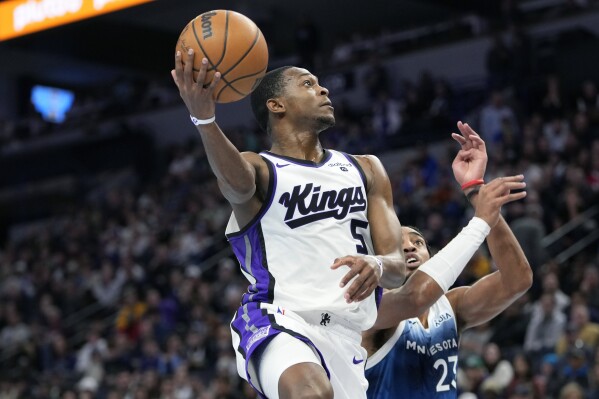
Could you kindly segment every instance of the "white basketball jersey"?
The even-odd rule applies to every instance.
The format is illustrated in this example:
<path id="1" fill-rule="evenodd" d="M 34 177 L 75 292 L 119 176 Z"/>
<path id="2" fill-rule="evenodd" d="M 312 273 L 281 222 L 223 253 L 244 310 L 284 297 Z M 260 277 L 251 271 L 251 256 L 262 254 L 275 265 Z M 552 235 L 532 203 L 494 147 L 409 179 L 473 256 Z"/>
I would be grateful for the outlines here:
<path id="1" fill-rule="evenodd" d="M 260 153 L 270 169 L 270 183 L 263 207 L 255 218 L 241 230 L 233 214 L 225 232 L 240 263 L 241 268 L 250 283 L 248 291 L 243 297 L 242 303 L 257 302 L 271 303 L 296 312 L 330 312 L 348 321 L 358 329 L 365 330 L 372 326 L 376 318 L 375 294 L 360 302 L 347 304 L 343 296 L 349 285 L 339 288 L 340 281 L 350 269 L 346 266 L 335 270 L 329 269 L 336 258 L 348 255 L 374 254 L 367 217 L 367 196 L 365 175 L 354 158 L 341 152 L 326 150 L 322 162 L 316 163 L 277 155 L 267 152 Z"/>

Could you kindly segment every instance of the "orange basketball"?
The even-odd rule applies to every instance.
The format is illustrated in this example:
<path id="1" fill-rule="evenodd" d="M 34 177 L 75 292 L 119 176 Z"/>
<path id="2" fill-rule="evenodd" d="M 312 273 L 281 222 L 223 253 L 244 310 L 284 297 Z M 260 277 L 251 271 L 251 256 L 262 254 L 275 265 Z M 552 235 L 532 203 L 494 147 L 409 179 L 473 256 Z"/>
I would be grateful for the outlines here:
<path id="1" fill-rule="evenodd" d="M 266 72 L 268 61 L 268 48 L 265 39 L 257 25 L 249 18 L 239 13 L 228 10 L 213 10 L 199 15 L 187 24 L 179 36 L 176 49 L 181 51 L 183 61 L 190 47 L 194 50 L 194 63 L 193 68 L 196 81 L 203 57 L 207 58 L 209 67 L 205 80 L 205 84 L 210 82 L 217 71 L 221 73 L 221 79 L 215 89 L 214 96 L 216 102 L 225 103 L 239 100 L 250 94 L 260 81 Z"/>

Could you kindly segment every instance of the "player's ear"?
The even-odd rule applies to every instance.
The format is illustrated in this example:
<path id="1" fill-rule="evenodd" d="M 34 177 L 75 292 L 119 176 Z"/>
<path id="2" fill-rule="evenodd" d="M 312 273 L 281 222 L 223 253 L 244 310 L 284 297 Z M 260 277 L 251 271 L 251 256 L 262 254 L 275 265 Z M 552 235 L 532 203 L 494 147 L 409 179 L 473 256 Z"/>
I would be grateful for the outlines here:
<path id="1" fill-rule="evenodd" d="M 267 107 L 271 113 L 279 114 L 285 112 L 285 106 L 283 102 L 278 98 L 272 98 L 266 101 L 268 102 L 266 103 Z"/>

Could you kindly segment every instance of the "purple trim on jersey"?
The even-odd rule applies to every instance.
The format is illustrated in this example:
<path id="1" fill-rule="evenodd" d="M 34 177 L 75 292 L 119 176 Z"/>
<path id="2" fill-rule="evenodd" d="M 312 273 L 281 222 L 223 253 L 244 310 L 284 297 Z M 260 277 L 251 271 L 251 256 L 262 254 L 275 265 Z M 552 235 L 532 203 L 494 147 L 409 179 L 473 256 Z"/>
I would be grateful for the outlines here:
<path id="1" fill-rule="evenodd" d="M 289 162 L 293 164 L 310 167 L 315 167 L 317 168 L 323 166 L 329 161 L 333 154 L 328 150 L 323 150 L 324 155 L 321 161 L 317 163 L 312 161 L 304 160 L 272 153 L 269 151 L 265 151 L 263 152 L 269 155 L 278 158 L 286 162 Z"/>
<path id="2" fill-rule="evenodd" d="M 364 185 L 367 194 L 368 192 L 368 188 L 367 183 L 366 176 L 363 169 L 355 157 L 349 154 L 342 152 L 341 152 L 357 169 L 360 175 Z"/>
<path id="3" fill-rule="evenodd" d="M 243 236 L 234 237 L 229 239 L 229 241 L 242 269 L 255 278 L 256 282 L 248 287 L 248 291 L 242 297 L 242 304 L 253 302 L 257 302 L 272 303 L 274 292 L 274 278 L 268 270 L 264 240 L 260 223 L 245 232 Z M 249 257 L 249 265 L 247 261 Z M 248 255 L 248 248 L 250 252 Z"/>
<path id="4" fill-rule="evenodd" d="M 266 162 L 266 164 L 269 170 L 269 183 L 266 195 L 266 199 L 258 213 L 252 219 L 248 224 L 243 227 L 237 232 L 226 234 L 226 238 L 228 239 L 243 235 L 248 230 L 258 223 L 270 207 L 273 201 L 277 179 L 276 171 L 271 161 L 264 157 L 262 157 Z"/>
<path id="5" fill-rule="evenodd" d="M 263 158 L 269 170 L 269 185 L 267 195 L 267 200 L 263 205 L 257 215 L 243 228 L 238 232 L 227 234 L 226 236 L 237 258 L 241 268 L 256 279 L 256 283 L 248 286 L 248 292 L 243 295 L 242 300 L 242 304 L 256 301 L 268 303 L 272 303 L 274 292 L 274 279 L 268 270 L 265 247 L 260 221 L 272 204 L 277 180 L 276 170 L 271 161 L 264 157 Z"/>
<path id="6" fill-rule="evenodd" d="M 383 292 L 383 288 L 379 286 L 378 285 L 375 289 L 375 302 L 377 310 L 378 310 L 382 299 Z"/>
<path id="7" fill-rule="evenodd" d="M 239 337 L 239 344 L 236 350 L 242 355 L 245 360 L 245 368 L 248 379 L 248 383 L 257 391 L 261 398 L 267 399 L 253 384 L 250 376 L 248 372 L 248 364 L 253 354 L 260 346 L 268 341 L 278 334 L 284 332 L 304 342 L 314 348 L 320 357 L 321 363 L 330 379 L 330 373 L 326 365 L 323 355 L 310 339 L 294 331 L 279 325 L 276 321 L 274 315 L 270 314 L 265 310 L 260 308 L 260 303 L 248 303 L 238 309 L 231 323 L 231 328 Z"/>

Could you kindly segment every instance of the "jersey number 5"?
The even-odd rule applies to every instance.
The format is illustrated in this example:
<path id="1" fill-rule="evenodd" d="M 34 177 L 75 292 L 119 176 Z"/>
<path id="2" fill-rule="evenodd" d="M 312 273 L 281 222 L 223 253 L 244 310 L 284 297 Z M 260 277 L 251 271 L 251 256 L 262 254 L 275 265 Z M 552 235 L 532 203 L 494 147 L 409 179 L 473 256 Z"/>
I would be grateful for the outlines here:
<path id="1" fill-rule="evenodd" d="M 366 244 L 364 240 L 364 236 L 360 233 L 358 231 L 359 228 L 364 230 L 368 228 L 368 222 L 363 220 L 355 219 L 351 219 L 351 223 L 350 225 L 352 237 L 360 242 L 359 244 L 356 244 L 357 253 L 362 254 L 368 254 L 368 250 Z"/>
<path id="2" fill-rule="evenodd" d="M 456 386 L 456 382 L 455 380 L 457 372 L 457 366 L 458 356 L 448 356 L 447 361 L 444 359 L 437 359 L 433 365 L 436 370 L 440 368 L 442 369 L 442 374 L 436 386 L 436 391 L 439 392 L 450 391 L 450 384 L 455 390 Z M 448 363 L 454 365 L 452 366 L 453 372 L 453 376 L 450 383 L 451 384 L 447 383 Z"/>

